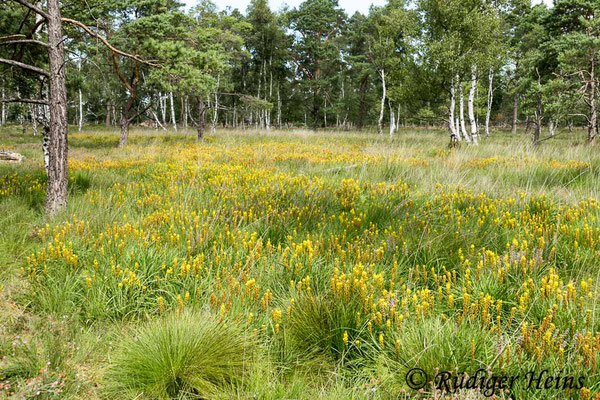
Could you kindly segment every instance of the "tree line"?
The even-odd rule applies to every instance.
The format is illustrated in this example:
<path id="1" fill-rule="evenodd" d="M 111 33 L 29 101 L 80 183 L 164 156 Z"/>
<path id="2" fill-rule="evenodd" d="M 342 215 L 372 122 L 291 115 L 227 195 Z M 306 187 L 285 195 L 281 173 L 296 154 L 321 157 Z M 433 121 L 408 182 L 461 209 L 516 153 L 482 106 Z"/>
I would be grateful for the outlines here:
<path id="1" fill-rule="evenodd" d="M 43 133 L 48 141 L 49 210 L 51 214 L 66 204 L 67 123 L 81 128 L 87 123 L 121 126 L 120 146 L 127 146 L 130 124 L 138 123 L 161 129 L 195 127 L 200 140 L 208 128 L 213 132 L 219 127 L 263 129 L 298 127 L 356 129 L 372 126 L 392 136 L 401 125 L 444 126 L 453 144 L 463 141 L 475 144 L 496 125 L 511 125 L 514 134 L 521 125 L 538 144 L 546 127 L 551 137 L 558 127 L 586 127 L 590 144 L 598 134 L 596 66 L 600 44 L 599 4 L 597 0 L 556 0 L 552 7 L 521 0 L 389 0 L 383 7 L 372 6 L 367 14 L 347 15 L 335 0 L 306 0 L 295 8 L 270 9 L 266 0 L 252 0 L 247 10 L 219 9 L 210 0 L 203 0 L 188 10 L 177 0 L 39 0 L 0 0 L 0 124 L 19 122 Z"/>

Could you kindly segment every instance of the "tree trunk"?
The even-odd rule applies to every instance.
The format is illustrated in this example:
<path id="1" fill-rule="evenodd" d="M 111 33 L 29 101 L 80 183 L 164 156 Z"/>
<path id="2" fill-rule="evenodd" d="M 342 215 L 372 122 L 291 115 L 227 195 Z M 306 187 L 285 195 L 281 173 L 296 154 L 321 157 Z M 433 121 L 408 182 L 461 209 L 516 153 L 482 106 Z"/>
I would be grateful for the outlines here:
<path id="1" fill-rule="evenodd" d="M 357 115 L 357 130 L 362 130 L 364 118 L 364 114 L 366 102 L 366 92 L 368 84 L 368 80 L 369 76 L 367 73 L 363 78 L 360 83 L 359 90 L 359 97 Z"/>
<path id="2" fill-rule="evenodd" d="M 112 121 L 111 125 L 114 126 L 118 125 L 117 124 L 117 120 L 116 105 L 113 103 L 111 103 L 111 107 Z"/>
<path id="3" fill-rule="evenodd" d="M 278 99 L 277 106 L 277 124 L 279 129 L 281 129 L 281 119 L 282 103 L 280 93 L 280 89 L 279 84 L 278 82 L 277 89 L 277 95 Z"/>
<path id="4" fill-rule="evenodd" d="M 489 127 L 491 116 L 492 107 L 493 99 L 493 86 L 494 72 L 492 68 L 490 68 L 489 75 L 488 97 L 487 100 L 487 110 L 485 122 L 485 134 L 488 135 L 490 134 Z"/>
<path id="5" fill-rule="evenodd" d="M 127 146 L 128 142 L 129 124 L 130 122 L 128 116 L 126 112 L 123 112 L 121 118 L 121 133 L 119 143 L 119 147 L 122 147 Z"/>
<path id="6" fill-rule="evenodd" d="M 554 120 L 550 120 L 549 123 L 549 133 L 552 138 L 555 135 L 556 125 L 554 122 Z"/>
<path id="7" fill-rule="evenodd" d="M 399 127 L 400 123 L 400 117 L 401 109 L 401 105 L 399 104 L 397 108 L 397 113 L 396 122 L 395 131 L 393 132 L 398 132 Z"/>
<path id="8" fill-rule="evenodd" d="M 390 101 L 388 101 L 389 110 L 390 118 L 390 125 L 389 130 L 390 138 L 392 137 L 395 130 L 395 114 L 392 108 L 392 105 Z"/>
<path id="9" fill-rule="evenodd" d="M 198 110 L 197 135 L 197 139 L 198 141 L 202 141 L 204 136 L 205 122 L 205 109 L 204 100 L 202 96 L 199 96 L 198 101 Z"/>
<path id="10" fill-rule="evenodd" d="M 473 144 L 478 145 L 478 130 L 474 112 L 474 102 L 476 86 L 476 80 L 477 76 L 476 74 L 477 70 L 475 65 L 472 65 L 471 72 L 471 85 L 469 94 L 468 105 L 468 111 L 470 127 L 470 131 L 471 137 Z"/>
<path id="11" fill-rule="evenodd" d="M 80 89 L 78 90 L 79 98 L 78 118 L 78 132 L 81 132 L 84 120 L 83 113 L 83 105 L 82 90 Z"/>
<path id="12" fill-rule="evenodd" d="M 459 110 L 460 130 L 462 135 L 465 140 L 465 142 L 469 143 L 471 142 L 470 138 L 467 133 L 466 128 L 464 113 L 464 99 L 463 86 L 461 82 L 459 80 Z"/>
<path id="13" fill-rule="evenodd" d="M 212 123 L 211 128 L 211 133 L 214 134 L 216 133 L 216 127 L 218 120 L 218 114 L 219 100 L 218 93 L 220 82 L 220 73 L 217 78 L 217 88 L 214 94 L 214 110 Z"/>
<path id="14" fill-rule="evenodd" d="M 533 142 L 534 148 L 538 146 L 541 135 L 542 123 L 543 119 L 542 96 L 541 78 L 536 67 L 537 76 L 538 74 L 537 87 L 537 107 L 535 113 L 535 128 L 533 138 Z"/>
<path id="15" fill-rule="evenodd" d="M 594 142 L 595 136 L 595 131 L 597 123 L 597 115 L 595 99 L 596 92 L 595 69 L 595 63 L 596 55 L 594 51 L 591 60 L 590 77 L 589 86 L 589 95 L 588 99 L 589 107 L 589 114 L 588 137 L 587 139 L 590 144 Z"/>
<path id="16" fill-rule="evenodd" d="M 177 125 L 176 120 L 174 102 L 173 93 L 171 90 L 169 93 L 170 106 L 171 122 L 175 131 L 177 131 Z"/>
<path id="17" fill-rule="evenodd" d="M 30 103 L 29 108 L 31 117 L 32 125 L 33 136 L 37 136 L 38 134 L 38 125 L 37 118 L 38 118 L 37 114 L 38 110 L 37 105 L 31 104 Z"/>
<path id="18" fill-rule="evenodd" d="M 46 211 L 49 216 L 53 216 L 65 208 L 67 204 L 68 169 L 67 164 L 68 149 L 67 110 L 67 100 L 64 61 L 64 51 L 61 15 L 59 5 L 59 0 L 47 0 L 48 18 L 47 24 L 48 36 L 48 47 L 50 75 L 49 79 L 50 93 L 50 102 L 49 109 L 50 115 L 49 138 L 49 157 Z"/>
<path id="19" fill-rule="evenodd" d="M 106 127 L 110 127 L 111 123 L 111 105 L 109 101 L 107 101 L 106 104 L 106 112 L 105 125 Z"/>
<path id="20" fill-rule="evenodd" d="M 383 68 L 380 73 L 382 85 L 382 94 L 380 108 L 380 113 L 377 128 L 379 134 L 382 134 L 383 126 L 384 110 L 386 94 L 385 72 Z"/>
<path id="21" fill-rule="evenodd" d="M 324 115 L 323 122 L 323 127 L 326 128 L 328 124 L 327 119 L 327 97 L 325 94 L 324 99 L 324 112 L 323 117 Z"/>
<path id="22" fill-rule="evenodd" d="M 159 92 L 159 100 L 161 115 L 163 125 L 166 125 L 167 105 L 166 96 L 163 96 L 161 92 Z"/>
<path id="23" fill-rule="evenodd" d="M 268 101 L 272 101 L 273 83 L 272 62 L 272 55 L 269 59 L 269 72 L 270 76 L 269 87 L 269 96 Z M 267 130 L 271 130 L 271 111 L 269 108 L 267 111 L 266 109 L 267 119 L 266 117 Z"/>
<path id="24" fill-rule="evenodd" d="M 455 81 L 452 77 L 450 88 L 450 99 L 449 112 L 449 116 L 448 120 L 450 133 L 451 145 L 453 145 L 459 141 L 461 137 L 457 133 L 457 126 L 455 126 L 455 96 L 456 98 Z"/>
<path id="25" fill-rule="evenodd" d="M 517 134 L 518 113 L 518 95 L 519 94 L 515 93 L 513 99 L 513 109 L 512 130 L 512 134 Z"/>
<path id="26" fill-rule="evenodd" d="M 6 102 L 2 101 L 1 106 L 0 121 L 0 125 L 4 125 L 6 121 Z M 2 77 L 1 96 L 2 100 L 4 100 L 5 98 L 5 81 L 4 77 Z"/>
<path id="27" fill-rule="evenodd" d="M 188 124 L 189 102 L 189 98 L 186 94 L 183 99 L 183 105 L 182 110 L 183 114 L 182 119 L 183 128 L 186 129 L 188 128 Z"/>

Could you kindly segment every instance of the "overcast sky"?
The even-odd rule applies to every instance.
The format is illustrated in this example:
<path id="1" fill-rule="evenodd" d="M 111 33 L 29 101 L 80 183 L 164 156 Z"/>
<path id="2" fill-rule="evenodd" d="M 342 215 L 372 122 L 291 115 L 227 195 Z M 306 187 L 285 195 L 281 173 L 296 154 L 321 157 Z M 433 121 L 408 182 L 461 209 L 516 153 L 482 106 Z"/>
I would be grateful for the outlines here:
<path id="1" fill-rule="evenodd" d="M 359 11 L 363 13 L 367 12 L 371 4 L 380 5 L 385 4 L 386 0 L 338 0 L 341 7 L 345 9 L 348 15 L 352 15 L 355 11 Z M 244 13 L 251 0 L 213 0 L 220 9 L 223 9 L 228 6 L 238 9 Z M 276 10 L 280 9 L 285 4 L 289 5 L 292 8 L 298 6 L 303 0 L 269 0 L 270 9 Z M 184 0 L 187 6 L 194 6 L 197 2 L 197 0 Z M 544 2 L 550 5 L 553 0 L 534 0 L 534 2 Z"/>

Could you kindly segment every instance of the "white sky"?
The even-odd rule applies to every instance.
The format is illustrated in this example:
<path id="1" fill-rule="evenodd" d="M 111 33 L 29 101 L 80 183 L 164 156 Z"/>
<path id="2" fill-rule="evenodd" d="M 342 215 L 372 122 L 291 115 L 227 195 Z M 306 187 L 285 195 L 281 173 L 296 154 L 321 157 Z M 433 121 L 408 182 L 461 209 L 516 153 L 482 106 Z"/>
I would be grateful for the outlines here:
<path id="1" fill-rule="evenodd" d="M 352 15 L 356 10 L 366 14 L 371 4 L 380 5 L 385 4 L 386 0 L 338 0 L 341 7 L 345 9 L 348 15 Z M 247 7 L 251 0 L 213 0 L 220 9 L 223 9 L 228 6 L 232 8 L 238 8 L 241 12 L 245 13 Z M 279 10 L 285 3 L 291 8 L 298 6 L 303 0 L 269 0 L 269 4 L 272 10 Z M 196 6 L 197 0 L 183 0 L 188 7 Z M 544 2 L 549 5 L 552 5 L 552 0 L 534 0 L 534 3 L 539 3 Z"/>

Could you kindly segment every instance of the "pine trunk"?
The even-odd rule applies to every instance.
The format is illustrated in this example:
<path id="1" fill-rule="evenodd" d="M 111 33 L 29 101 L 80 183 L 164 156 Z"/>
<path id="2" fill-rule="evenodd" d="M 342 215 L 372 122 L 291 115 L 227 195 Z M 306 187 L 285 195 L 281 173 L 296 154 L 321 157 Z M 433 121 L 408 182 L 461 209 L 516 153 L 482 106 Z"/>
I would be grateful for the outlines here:
<path id="1" fill-rule="evenodd" d="M 67 165 L 68 148 L 67 111 L 67 100 L 64 61 L 64 51 L 61 15 L 59 5 L 59 0 L 47 0 L 48 20 L 47 19 L 49 65 L 50 75 L 49 79 L 50 95 L 49 150 L 48 180 L 47 189 L 46 212 L 51 217 L 67 207 L 67 199 L 68 172 Z"/>

